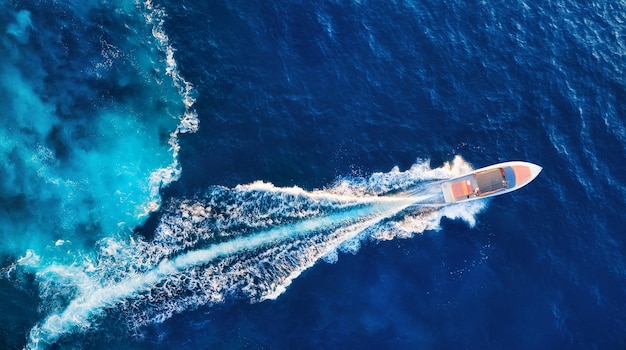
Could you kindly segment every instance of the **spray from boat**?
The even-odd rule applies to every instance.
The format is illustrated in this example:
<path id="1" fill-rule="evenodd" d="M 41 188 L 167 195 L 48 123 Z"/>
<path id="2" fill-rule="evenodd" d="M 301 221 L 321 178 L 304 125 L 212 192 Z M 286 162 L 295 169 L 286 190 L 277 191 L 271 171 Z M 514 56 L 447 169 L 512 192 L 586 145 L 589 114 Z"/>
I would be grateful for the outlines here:
<path id="1" fill-rule="evenodd" d="M 67 335 L 89 331 L 99 318 L 114 314 L 124 318 L 131 328 L 137 329 L 147 324 L 164 321 L 176 313 L 222 302 L 230 297 L 254 302 L 277 298 L 302 272 L 321 260 L 336 262 L 340 252 L 356 253 L 363 242 L 407 238 L 427 230 L 437 230 L 443 217 L 463 220 L 473 227 L 476 214 L 486 207 L 486 201 L 462 200 L 450 204 L 444 191 L 453 193 L 469 179 L 483 189 L 489 183 L 496 187 L 505 185 L 496 182 L 515 180 L 518 186 L 500 190 L 504 194 L 525 185 L 537 175 L 531 169 L 515 169 L 525 164 L 505 163 L 473 171 L 463 159 L 457 156 L 454 161 L 432 170 L 427 162 L 422 162 L 403 172 L 396 169 L 386 173 L 377 173 L 367 178 L 343 178 L 327 189 L 308 191 L 297 187 L 281 188 L 265 182 L 258 182 L 233 188 L 213 187 L 191 198 L 171 199 L 163 208 L 159 224 L 152 239 L 133 237 L 124 242 L 113 238 L 100 241 L 98 252 L 71 265 L 48 264 L 34 252 L 29 252 L 19 263 L 20 267 L 33 271 L 40 288 L 41 308 L 48 315 L 30 331 L 28 349 L 44 348 L 59 342 Z M 507 167 L 513 167 L 512 174 Z"/>
<path id="2" fill-rule="evenodd" d="M 231 298 L 253 302 L 276 298 L 305 270 L 321 260 L 334 262 L 341 252 L 356 253 L 363 242 L 406 238 L 428 230 L 438 230 L 441 217 L 458 218 L 474 225 L 476 216 L 486 205 L 481 201 L 446 206 L 441 194 L 441 182 L 472 169 L 458 156 L 454 161 L 432 170 L 427 162 L 420 162 L 404 172 L 396 168 L 387 173 L 376 173 L 367 178 L 347 177 L 324 189 L 309 191 L 297 187 L 283 188 L 262 182 L 228 188 L 215 186 L 191 198 L 174 198 L 164 204 L 158 226 L 150 239 L 136 236 L 123 240 L 113 237 L 100 241 L 96 251 L 79 255 L 71 266 L 55 263 L 33 251 L 27 253 L 15 268 L 32 272 L 40 289 L 41 309 L 45 317 L 30 331 L 28 348 L 38 349 L 62 343 L 65 336 L 97 330 L 98 320 L 107 317 L 120 317 L 134 330 L 148 324 L 163 321 L 178 313 L 220 303 Z"/>

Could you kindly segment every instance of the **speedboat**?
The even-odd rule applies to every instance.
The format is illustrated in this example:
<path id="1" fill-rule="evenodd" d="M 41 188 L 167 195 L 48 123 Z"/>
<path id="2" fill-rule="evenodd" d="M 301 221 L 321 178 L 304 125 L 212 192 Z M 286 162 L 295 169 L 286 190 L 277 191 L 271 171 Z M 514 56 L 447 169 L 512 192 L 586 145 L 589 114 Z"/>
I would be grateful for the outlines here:
<path id="1" fill-rule="evenodd" d="M 510 161 L 482 168 L 469 173 L 443 182 L 441 186 L 446 203 L 457 203 L 504 194 L 514 191 L 526 185 L 538 176 L 542 169 L 542 167 L 532 163 L 520 161 Z"/>

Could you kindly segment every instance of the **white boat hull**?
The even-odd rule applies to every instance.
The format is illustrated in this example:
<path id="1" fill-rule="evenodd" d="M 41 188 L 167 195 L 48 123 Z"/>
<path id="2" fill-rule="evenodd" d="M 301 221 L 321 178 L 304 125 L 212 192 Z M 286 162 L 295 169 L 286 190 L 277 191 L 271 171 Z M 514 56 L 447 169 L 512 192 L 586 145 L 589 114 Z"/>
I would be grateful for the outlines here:
<path id="1" fill-rule="evenodd" d="M 443 182 L 441 186 L 444 197 L 446 203 L 456 203 L 495 196 L 511 192 L 516 190 L 526 185 L 536 178 L 543 168 L 533 163 L 518 161 L 510 161 L 482 168 L 472 172 Z"/>

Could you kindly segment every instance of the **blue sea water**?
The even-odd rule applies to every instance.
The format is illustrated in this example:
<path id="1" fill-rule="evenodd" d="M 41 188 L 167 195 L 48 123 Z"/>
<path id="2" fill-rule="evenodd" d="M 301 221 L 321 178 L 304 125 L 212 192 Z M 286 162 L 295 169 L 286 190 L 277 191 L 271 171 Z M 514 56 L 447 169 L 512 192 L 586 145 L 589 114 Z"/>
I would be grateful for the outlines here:
<path id="1" fill-rule="evenodd" d="M 532 348 L 619 349 L 626 348 L 626 231 L 622 228 L 626 203 L 626 2 L 551 1 L 540 3 L 489 1 L 271 1 L 66 1 L 0 1 L 0 153 L 4 160 L 0 180 L 0 349 L 87 348 L 171 349 L 311 348 L 524 349 Z M 476 168 L 507 160 L 528 160 L 544 167 L 538 178 L 522 190 L 492 199 L 447 206 L 436 204 L 437 182 Z"/>

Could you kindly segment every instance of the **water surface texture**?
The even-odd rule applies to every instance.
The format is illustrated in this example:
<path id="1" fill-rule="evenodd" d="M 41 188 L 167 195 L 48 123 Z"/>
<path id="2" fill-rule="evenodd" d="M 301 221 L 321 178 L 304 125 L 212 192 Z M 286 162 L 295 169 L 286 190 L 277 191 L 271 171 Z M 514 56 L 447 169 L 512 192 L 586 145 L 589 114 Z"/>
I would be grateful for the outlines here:
<path id="1" fill-rule="evenodd" d="M 486 1 L 127 1 L 0 1 L 0 156 L 0 348 L 5 349 L 193 349 L 331 349 L 335 348 L 478 349 L 623 349 L 626 345 L 626 239 L 623 223 L 626 200 L 626 2 L 552 1 L 540 3 Z M 543 166 L 543 172 L 527 187 L 501 197 L 452 205 L 442 204 L 439 182 L 478 168 L 507 160 L 526 160 Z"/>

